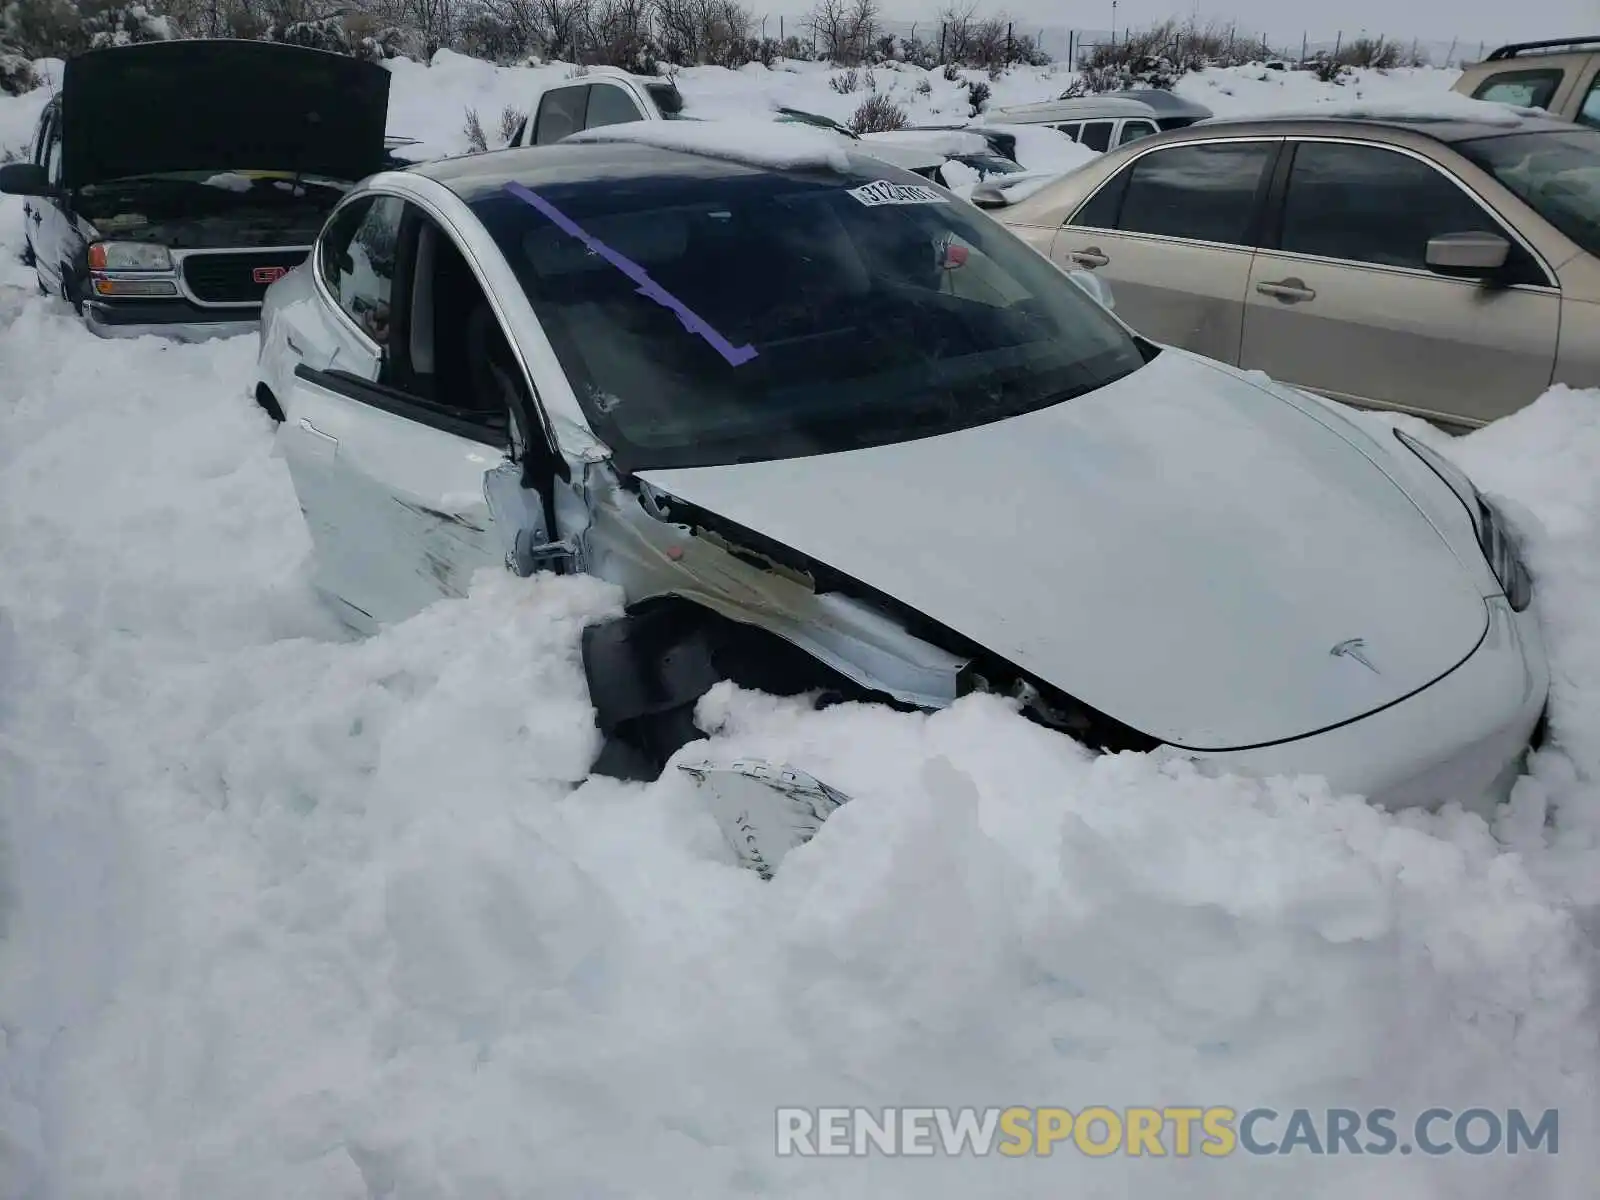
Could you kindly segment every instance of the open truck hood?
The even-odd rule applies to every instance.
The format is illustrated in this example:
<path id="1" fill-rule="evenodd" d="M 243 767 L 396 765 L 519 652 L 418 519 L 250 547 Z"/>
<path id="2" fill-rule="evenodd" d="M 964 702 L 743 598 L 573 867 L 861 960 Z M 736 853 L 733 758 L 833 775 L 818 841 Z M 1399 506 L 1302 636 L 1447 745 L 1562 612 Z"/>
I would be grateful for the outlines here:
<path id="1" fill-rule="evenodd" d="M 1221 751 L 1291 739 L 1361 717 L 1423 688 L 1461 663 L 1484 637 L 1489 614 L 1474 580 L 1399 483 L 1378 464 L 1300 407 L 1193 356 L 1167 349 L 1146 367 L 1095 392 L 1039 411 L 946 435 L 815 457 L 714 467 L 643 471 L 640 477 L 664 492 L 799 551 L 915 609 L 1134 729 L 1184 748 Z"/>
<path id="2" fill-rule="evenodd" d="M 63 75 L 63 182 L 71 189 L 128 177 L 180 171 L 280 170 L 353 181 L 382 169 L 390 74 L 383 67 L 344 56 L 295 46 L 242 40 L 197 40 L 151 43 L 90 52 L 67 62 Z"/>

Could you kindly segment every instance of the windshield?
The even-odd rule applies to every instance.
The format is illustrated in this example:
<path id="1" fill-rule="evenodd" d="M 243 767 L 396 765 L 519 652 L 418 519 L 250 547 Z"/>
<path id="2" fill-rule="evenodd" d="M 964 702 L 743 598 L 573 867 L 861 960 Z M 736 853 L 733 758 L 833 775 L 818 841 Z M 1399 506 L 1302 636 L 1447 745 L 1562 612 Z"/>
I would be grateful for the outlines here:
<path id="1" fill-rule="evenodd" d="M 1534 208 L 1547 221 L 1590 254 L 1600 255 L 1600 131 L 1572 130 L 1493 137 L 1458 143 L 1455 148 Z"/>
<path id="2" fill-rule="evenodd" d="M 1130 335 L 1043 257 L 970 207 L 925 184 L 889 183 L 868 174 L 769 172 L 697 164 L 692 174 L 544 186 L 537 194 L 512 183 L 472 205 L 521 281 L 589 420 L 625 470 L 721 464 L 828 453 L 953 431 L 1053 404 L 1121 378 L 1146 361 Z"/>

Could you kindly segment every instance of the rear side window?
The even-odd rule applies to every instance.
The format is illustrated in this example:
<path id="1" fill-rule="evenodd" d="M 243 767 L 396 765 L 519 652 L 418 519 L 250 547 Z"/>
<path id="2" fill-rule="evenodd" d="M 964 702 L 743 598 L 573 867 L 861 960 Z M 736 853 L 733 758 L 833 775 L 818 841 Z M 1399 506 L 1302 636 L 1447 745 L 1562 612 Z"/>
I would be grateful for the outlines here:
<path id="1" fill-rule="evenodd" d="M 339 211 L 324 230 L 317 249 L 317 270 L 341 309 L 380 346 L 388 343 L 391 296 L 400 223 L 405 209 L 404 202 L 395 197 L 379 196 L 358 200 Z"/>
<path id="2" fill-rule="evenodd" d="M 1118 138 L 1118 146 L 1125 145 L 1141 138 L 1155 134 L 1158 130 L 1153 122 L 1141 120 L 1130 120 L 1125 122 Z"/>
<path id="3" fill-rule="evenodd" d="M 1132 165 L 1116 228 L 1122 231 L 1237 245 L 1252 245 L 1259 194 L 1275 149 L 1275 142 L 1188 145 L 1156 150 L 1137 159 Z"/>
<path id="4" fill-rule="evenodd" d="M 586 85 L 554 89 L 543 96 L 535 120 L 535 144 L 542 145 L 552 144 L 583 128 L 590 87 Z"/>
<path id="5" fill-rule="evenodd" d="M 1485 232 L 1506 236 L 1504 229 L 1469 195 L 1432 165 L 1386 148 L 1336 143 L 1302 143 L 1296 148 L 1284 204 L 1280 248 L 1287 252 L 1379 265 L 1424 269 L 1429 238 L 1457 232 Z"/>
<path id="6" fill-rule="evenodd" d="M 1547 108 L 1562 80 L 1563 74 L 1558 68 L 1501 72 L 1490 76 L 1482 82 L 1472 94 L 1473 98 L 1525 107 Z"/>
<path id="7" fill-rule="evenodd" d="M 1090 121 L 1084 123 L 1080 139 L 1080 143 L 1093 150 L 1104 151 L 1109 148 L 1114 125 L 1113 121 Z"/>
<path id="8" fill-rule="evenodd" d="M 1069 123 L 1055 126 L 1057 130 L 1071 138 L 1075 141 L 1079 140 L 1082 128 L 1081 123 Z"/>
<path id="9" fill-rule="evenodd" d="M 1600 74 L 1597 74 L 1588 91 L 1581 108 L 1575 118 L 1577 123 L 1600 129 Z"/>
<path id="10" fill-rule="evenodd" d="M 598 83 L 591 86 L 584 128 L 593 128 L 643 120 L 644 116 L 634 99 L 621 88 L 611 84 Z"/>

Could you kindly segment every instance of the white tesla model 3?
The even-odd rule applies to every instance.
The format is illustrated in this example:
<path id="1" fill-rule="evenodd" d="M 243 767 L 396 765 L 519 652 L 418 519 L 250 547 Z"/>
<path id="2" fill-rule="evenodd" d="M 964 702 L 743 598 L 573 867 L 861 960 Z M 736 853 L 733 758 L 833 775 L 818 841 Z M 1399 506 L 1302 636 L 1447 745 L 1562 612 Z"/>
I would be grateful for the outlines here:
<path id="1" fill-rule="evenodd" d="M 332 214 L 309 261 L 270 289 L 264 311 L 257 397 L 272 413 L 313 540 L 317 583 L 358 628 L 404 618 L 443 596 L 462 595 L 479 567 L 594 573 L 625 590 L 628 615 L 586 631 L 583 658 L 606 747 L 596 770 L 650 778 L 697 733 L 692 707 L 715 681 L 930 710 L 977 690 L 1011 695 L 1029 716 L 1100 750 L 1169 750 L 1253 774 L 1312 773 L 1391 806 L 1503 796 L 1542 717 L 1549 675 L 1527 574 L 1500 518 L 1460 472 L 1427 448 L 1329 403 L 1137 336 L 1078 283 L 971 206 L 913 176 L 783 125 L 754 140 L 713 123 L 602 129 L 575 143 L 462 158 L 369 178 Z M 778 796 L 777 847 L 745 859 L 765 871 L 841 797 L 783 764 L 709 764 L 674 760 L 716 790 Z"/>

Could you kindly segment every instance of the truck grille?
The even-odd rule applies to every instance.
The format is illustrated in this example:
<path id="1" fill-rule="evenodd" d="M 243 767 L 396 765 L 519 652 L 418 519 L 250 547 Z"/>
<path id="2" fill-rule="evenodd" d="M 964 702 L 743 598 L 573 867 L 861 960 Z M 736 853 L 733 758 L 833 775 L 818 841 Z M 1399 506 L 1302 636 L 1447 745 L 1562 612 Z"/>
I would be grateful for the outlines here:
<path id="1" fill-rule="evenodd" d="M 185 284 L 196 300 L 206 304 L 241 303 L 260 303 L 275 274 L 296 267 L 307 258 L 307 249 L 284 250 L 273 250 L 196 254 L 184 258 L 182 267 Z"/>

